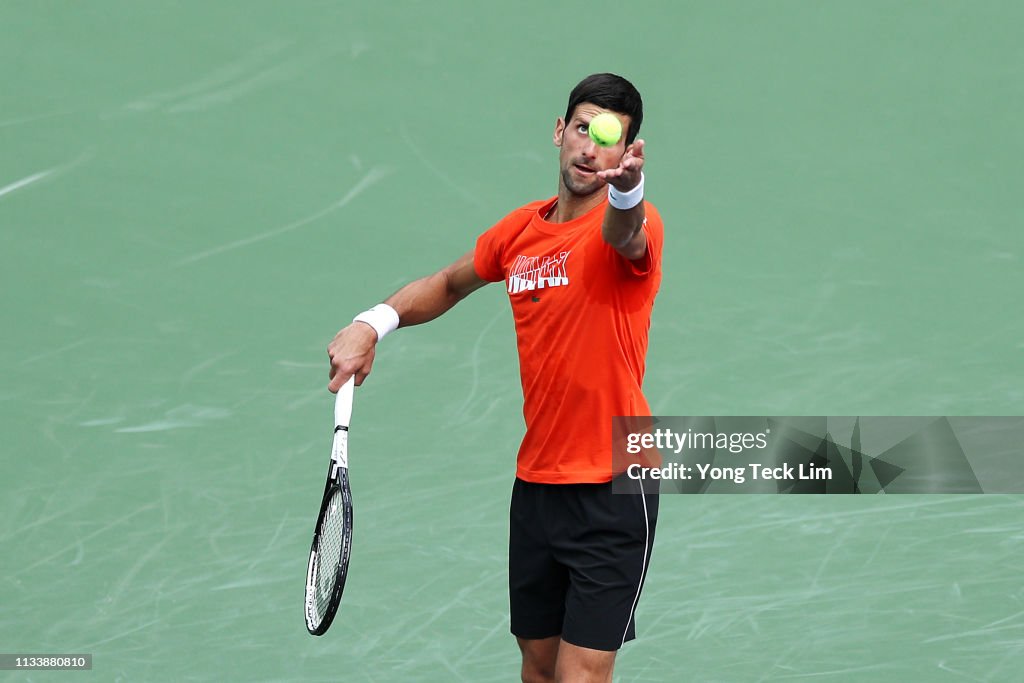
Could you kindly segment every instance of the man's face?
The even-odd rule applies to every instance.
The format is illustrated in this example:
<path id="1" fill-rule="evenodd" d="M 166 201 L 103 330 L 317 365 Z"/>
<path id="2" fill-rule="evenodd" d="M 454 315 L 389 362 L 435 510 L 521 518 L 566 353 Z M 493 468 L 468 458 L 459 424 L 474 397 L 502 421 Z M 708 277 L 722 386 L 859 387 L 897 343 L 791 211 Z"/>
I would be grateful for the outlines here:
<path id="1" fill-rule="evenodd" d="M 555 145 L 560 148 L 559 160 L 562 183 L 573 195 L 584 196 L 592 194 L 605 186 L 605 181 L 596 176 L 596 172 L 616 167 L 625 151 L 625 140 L 631 121 L 629 116 L 605 109 L 589 103 L 581 103 L 576 107 L 571 119 L 567 123 L 560 116 L 557 120 L 553 138 Z M 588 127 L 591 120 L 600 113 L 610 113 L 618 118 L 622 125 L 623 135 L 615 145 L 608 147 L 602 147 L 593 142 L 588 133 Z"/>

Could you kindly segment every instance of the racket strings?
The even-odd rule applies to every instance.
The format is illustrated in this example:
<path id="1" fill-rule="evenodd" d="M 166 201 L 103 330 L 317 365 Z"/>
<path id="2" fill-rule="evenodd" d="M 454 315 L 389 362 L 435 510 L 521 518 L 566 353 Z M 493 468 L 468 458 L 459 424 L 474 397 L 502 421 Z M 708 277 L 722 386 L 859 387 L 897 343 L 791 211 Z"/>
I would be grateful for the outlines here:
<path id="1" fill-rule="evenodd" d="M 316 592 L 315 597 L 317 615 L 321 620 L 326 613 L 330 604 L 338 569 L 345 543 L 345 518 L 342 492 L 334 491 L 324 515 L 320 531 L 314 582 Z"/>

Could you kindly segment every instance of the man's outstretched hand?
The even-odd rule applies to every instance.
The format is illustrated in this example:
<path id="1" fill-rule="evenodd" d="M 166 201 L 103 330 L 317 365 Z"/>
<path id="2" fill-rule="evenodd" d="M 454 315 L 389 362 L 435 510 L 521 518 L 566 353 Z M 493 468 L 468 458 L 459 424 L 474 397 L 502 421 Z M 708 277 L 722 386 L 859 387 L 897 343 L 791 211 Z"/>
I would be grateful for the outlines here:
<path id="1" fill-rule="evenodd" d="M 644 163 L 644 151 L 645 141 L 637 138 L 625 151 L 617 167 L 597 172 L 597 175 L 621 192 L 627 192 L 633 189 L 640 183 L 641 173 Z"/>

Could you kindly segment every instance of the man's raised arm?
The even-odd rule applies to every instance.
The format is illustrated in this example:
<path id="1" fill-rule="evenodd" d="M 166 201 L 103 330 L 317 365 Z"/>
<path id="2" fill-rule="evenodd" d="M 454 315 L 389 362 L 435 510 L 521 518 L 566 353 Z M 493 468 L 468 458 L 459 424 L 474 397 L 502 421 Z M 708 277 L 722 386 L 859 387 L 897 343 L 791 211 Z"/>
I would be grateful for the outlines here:
<path id="1" fill-rule="evenodd" d="M 645 219 L 645 208 L 643 202 L 643 190 L 644 140 L 638 138 L 625 152 L 619 165 L 615 168 L 596 173 L 609 184 L 609 204 L 602 226 L 603 239 L 626 259 L 635 260 L 644 256 L 647 248 L 646 236 L 642 229 Z"/>
<path id="2" fill-rule="evenodd" d="M 409 283 L 385 300 L 384 305 L 397 313 L 397 321 L 391 320 L 393 326 L 402 327 L 426 323 L 440 316 L 469 294 L 486 284 L 475 272 L 472 249 L 450 265 L 433 274 Z M 357 386 L 362 383 L 371 370 L 378 338 L 378 324 L 375 315 L 394 316 L 384 307 L 370 315 L 360 314 L 359 318 L 368 317 L 372 322 L 355 321 L 338 332 L 327 348 L 330 361 L 330 381 L 328 387 L 331 392 L 336 392 L 354 374 Z M 388 329 L 386 320 L 384 329 Z"/>

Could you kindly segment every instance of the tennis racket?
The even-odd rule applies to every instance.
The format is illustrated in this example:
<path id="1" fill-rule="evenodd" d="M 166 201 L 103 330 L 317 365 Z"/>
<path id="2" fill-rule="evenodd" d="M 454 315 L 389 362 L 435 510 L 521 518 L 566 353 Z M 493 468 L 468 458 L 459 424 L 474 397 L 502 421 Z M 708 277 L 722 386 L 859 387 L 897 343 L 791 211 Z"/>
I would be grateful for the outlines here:
<path id="1" fill-rule="evenodd" d="M 351 551 L 353 524 L 353 511 L 348 472 L 348 432 L 353 400 L 354 376 L 337 393 L 335 407 L 333 445 L 327 479 L 309 557 L 305 594 L 305 617 L 307 629 L 311 635 L 323 635 L 331 625 L 343 593 Z"/>

